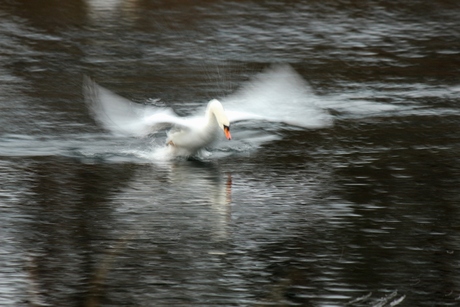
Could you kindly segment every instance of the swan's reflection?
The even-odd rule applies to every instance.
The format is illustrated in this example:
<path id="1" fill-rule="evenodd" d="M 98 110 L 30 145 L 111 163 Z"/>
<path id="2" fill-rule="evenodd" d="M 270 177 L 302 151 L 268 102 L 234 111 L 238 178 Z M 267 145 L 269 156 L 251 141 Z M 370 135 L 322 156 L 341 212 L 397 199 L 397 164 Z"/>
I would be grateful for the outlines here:
<path id="1" fill-rule="evenodd" d="M 150 165 L 140 168 L 128 187 L 117 197 L 121 201 L 120 212 L 137 215 L 142 214 L 141 221 L 135 222 L 135 227 L 142 226 L 138 231 L 143 233 L 151 227 L 156 230 L 154 235 L 162 235 L 165 240 L 169 237 L 179 239 L 185 235 L 194 233 L 199 237 L 208 237 L 212 242 L 225 241 L 228 237 L 229 222 L 231 218 L 231 191 L 232 179 L 231 174 L 222 174 L 216 164 L 208 162 L 194 161 L 175 161 Z M 130 198 L 136 198 L 136 204 L 131 203 Z M 130 218 L 126 216 L 119 216 L 123 219 Z M 141 194 L 135 197 L 132 193 Z"/>

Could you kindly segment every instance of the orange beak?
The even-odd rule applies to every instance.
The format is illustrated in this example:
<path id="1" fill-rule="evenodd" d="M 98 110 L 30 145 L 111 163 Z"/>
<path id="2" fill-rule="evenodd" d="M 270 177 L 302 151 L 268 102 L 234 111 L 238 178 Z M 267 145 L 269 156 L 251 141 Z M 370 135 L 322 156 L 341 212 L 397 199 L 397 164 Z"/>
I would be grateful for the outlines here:
<path id="1" fill-rule="evenodd" d="M 224 126 L 224 131 L 225 137 L 229 140 L 231 140 L 231 136 L 229 127 L 228 126 Z"/>

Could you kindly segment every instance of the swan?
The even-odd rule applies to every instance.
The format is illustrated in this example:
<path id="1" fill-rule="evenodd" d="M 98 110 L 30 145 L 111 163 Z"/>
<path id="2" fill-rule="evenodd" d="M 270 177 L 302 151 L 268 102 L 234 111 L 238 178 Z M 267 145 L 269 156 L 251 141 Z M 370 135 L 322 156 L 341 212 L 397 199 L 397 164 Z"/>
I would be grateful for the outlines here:
<path id="1" fill-rule="evenodd" d="M 241 121 L 263 121 L 273 123 L 283 123 L 284 126 L 274 125 L 273 128 L 282 128 L 298 127 L 307 129 L 328 127 L 332 125 L 333 121 L 331 114 L 319 106 L 320 99 L 314 95 L 305 80 L 289 65 L 276 65 L 266 70 L 255 77 L 245 86 L 231 95 L 222 98 L 222 103 L 216 99 L 209 101 L 205 112 L 198 115 L 183 117 L 179 116 L 170 108 L 134 103 L 100 86 L 88 77 L 84 78 L 84 94 L 85 100 L 95 120 L 103 127 L 115 134 L 127 136 L 144 137 L 165 129 L 170 129 L 165 143 L 170 152 L 174 156 L 193 156 L 200 153 L 205 153 L 204 149 L 223 135 L 231 141 L 230 125 Z M 231 143 L 236 147 L 240 143 L 252 145 L 265 138 L 251 136 L 249 129 L 257 130 L 263 133 L 268 133 L 255 125 L 246 128 L 245 137 L 239 135 L 236 142 Z"/>
<path id="2" fill-rule="evenodd" d="M 207 105 L 204 116 L 179 117 L 171 108 L 165 108 L 136 104 L 100 86 L 86 76 L 84 89 L 85 100 L 94 118 L 105 128 L 115 134 L 129 136 L 143 137 L 163 129 L 170 128 L 167 134 L 166 144 L 174 156 L 193 156 L 217 140 L 221 131 L 228 140 L 232 139 L 230 131 L 230 122 L 220 101 L 213 98 Z"/>

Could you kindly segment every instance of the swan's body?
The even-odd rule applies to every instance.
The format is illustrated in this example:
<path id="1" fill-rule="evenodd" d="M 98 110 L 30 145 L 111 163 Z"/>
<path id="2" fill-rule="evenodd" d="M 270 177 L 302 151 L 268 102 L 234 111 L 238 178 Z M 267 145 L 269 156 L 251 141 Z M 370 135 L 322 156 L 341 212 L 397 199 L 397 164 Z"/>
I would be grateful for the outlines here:
<path id="1" fill-rule="evenodd" d="M 173 146 L 176 153 L 176 155 L 183 155 L 182 152 L 188 152 L 189 154 L 193 154 L 217 140 L 221 130 L 223 130 L 225 135 L 228 140 L 231 140 L 230 130 L 229 132 L 230 123 L 225 113 L 221 103 L 218 100 L 214 99 L 208 103 L 204 117 L 200 118 L 190 119 L 190 125 L 187 127 L 175 127 L 168 132 L 167 145 Z"/>

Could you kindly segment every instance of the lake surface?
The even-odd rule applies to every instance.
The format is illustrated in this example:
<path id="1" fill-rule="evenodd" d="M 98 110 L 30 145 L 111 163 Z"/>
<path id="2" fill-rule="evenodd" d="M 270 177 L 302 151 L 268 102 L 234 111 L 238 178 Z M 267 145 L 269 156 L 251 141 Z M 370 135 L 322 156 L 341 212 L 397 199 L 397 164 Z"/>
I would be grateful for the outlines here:
<path id="1" fill-rule="evenodd" d="M 137 0 L 37 1 L 1 1 L 0 7 L 0 306 L 460 306 L 460 4 L 457 0 L 392 2 L 388 1 L 157 1 Z M 304 80 L 309 100 L 333 119 L 328 125 L 302 129 L 274 123 L 235 123 L 232 127 L 233 140 L 209 148 L 210 156 L 201 160 L 157 160 L 152 153 L 163 145 L 164 139 L 115 137 L 97 125 L 87 110 L 81 90 L 85 74 L 105 87 L 139 104 L 161 103 L 186 116 L 212 98 L 224 98 L 242 88 L 248 88 L 273 64 L 289 65 Z M 276 92 L 288 102 L 292 93 L 283 86 Z"/>

